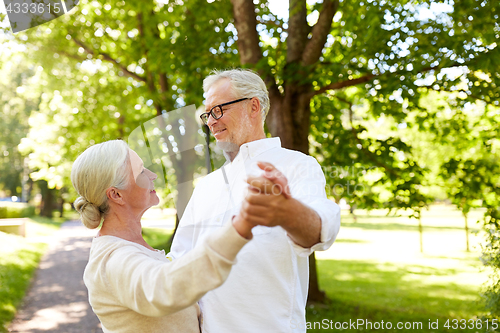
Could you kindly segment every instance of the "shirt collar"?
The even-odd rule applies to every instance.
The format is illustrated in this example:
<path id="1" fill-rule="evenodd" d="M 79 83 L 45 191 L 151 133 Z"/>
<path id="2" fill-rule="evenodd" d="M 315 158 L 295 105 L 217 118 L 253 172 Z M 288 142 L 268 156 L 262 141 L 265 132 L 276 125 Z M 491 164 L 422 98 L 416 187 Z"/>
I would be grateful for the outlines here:
<path id="1" fill-rule="evenodd" d="M 267 138 L 249 142 L 244 144 L 240 146 L 239 155 L 244 159 L 248 157 L 252 159 L 264 152 L 273 148 L 281 148 L 281 141 L 279 137 L 275 137 L 273 138 Z"/>

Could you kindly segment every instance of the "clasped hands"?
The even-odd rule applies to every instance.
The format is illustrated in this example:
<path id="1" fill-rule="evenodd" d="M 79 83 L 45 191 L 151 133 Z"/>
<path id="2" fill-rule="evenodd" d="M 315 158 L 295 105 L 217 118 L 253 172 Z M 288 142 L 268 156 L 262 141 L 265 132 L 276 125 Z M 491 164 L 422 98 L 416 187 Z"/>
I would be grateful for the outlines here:
<path id="1" fill-rule="evenodd" d="M 258 162 L 257 166 L 265 172 L 260 176 L 249 176 L 247 182 L 249 185 L 249 190 L 243 202 L 242 206 L 238 215 L 233 218 L 233 224 L 237 230 L 244 238 L 252 238 L 251 230 L 254 226 L 259 225 L 270 227 L 279 225 L 283 226 L 287 221 L 287 212 L 289 212 L 288 205 L 290 204 L 291 194 L 286 177 L 270 163 L 264 162 Z"/>

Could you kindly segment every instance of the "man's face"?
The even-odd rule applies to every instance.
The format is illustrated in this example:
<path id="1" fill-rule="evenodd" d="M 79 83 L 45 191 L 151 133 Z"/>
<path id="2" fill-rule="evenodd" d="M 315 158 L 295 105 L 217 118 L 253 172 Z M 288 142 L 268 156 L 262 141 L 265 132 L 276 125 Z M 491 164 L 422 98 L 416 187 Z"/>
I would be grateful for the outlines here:
<path id="1" fill-rule="evenodd" d="M 216 121 L 210 114 L 207 124 L 218 142 L 223 142 L 236 145 L 238 147 L 245 143 L 249 142 L 252 130 L 252 125 L 250 119 L 251 105 L 250 99 L 223 107 L 223 116 Z M 235 96 L 231 90 L 231 83 L 229 79 L 221 79 L 214 84 L 208 91 L 206 97 L 206 112 L 209 112 L 213 106 L 236 100 L 241 97 Z"/>

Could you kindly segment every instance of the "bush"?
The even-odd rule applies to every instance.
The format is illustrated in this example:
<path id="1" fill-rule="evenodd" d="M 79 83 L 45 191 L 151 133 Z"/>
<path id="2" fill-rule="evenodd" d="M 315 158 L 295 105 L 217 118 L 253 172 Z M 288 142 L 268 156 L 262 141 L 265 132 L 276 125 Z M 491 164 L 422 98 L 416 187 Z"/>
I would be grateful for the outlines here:
<path id="1" fill-rule="evenodd" d="M 35 215 L 35 207 L 26 203 L 1 202 L 0 203 L 0 218 L 16 218 L 29 217 Z"/>
<path id="2" fill-rule="evenodd" d="M 492 271 L 490 275 L 490 280 L 487 284 L 483 294 L 485 301 L 486 308 L 489 312 L 489 317 L 493 319 L 500 319 L 500 210 L 496 207 L 488 207 L 487 214 L 486 212 L 485 228 L 487 232 L 487 241 L 483 248 L 482 260 L 485 266 L 490 267 Z"/>

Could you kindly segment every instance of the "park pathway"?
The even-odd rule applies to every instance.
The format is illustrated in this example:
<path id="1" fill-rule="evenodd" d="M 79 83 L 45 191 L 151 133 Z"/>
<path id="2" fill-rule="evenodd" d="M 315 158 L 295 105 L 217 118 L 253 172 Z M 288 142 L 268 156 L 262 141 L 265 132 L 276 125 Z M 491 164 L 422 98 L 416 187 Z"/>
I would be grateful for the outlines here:
<path id="1" fill-rule="evenodd" d="M 102 333 L 98 319 L 92 311 L 88 302 L 88 294 L 82 278 L 84 269 L 88 259 L 92 238 L 97 231 L 85 229 L 79 221 L 70 221 L 63 224 L 53 237 L 51 237 L 48 250 L 42 259 L 31 287 L 23 302 L 23 306 L 9 328 L 9 332 L 36 333 Z"/>

